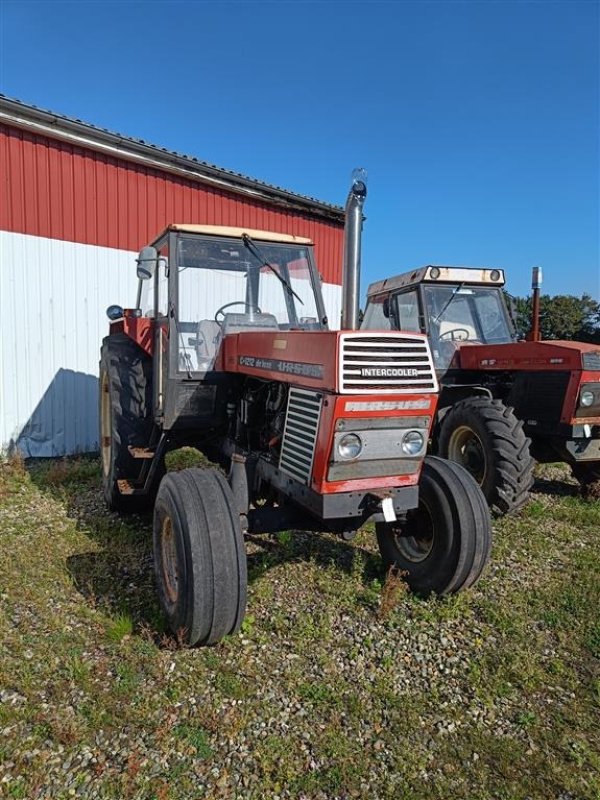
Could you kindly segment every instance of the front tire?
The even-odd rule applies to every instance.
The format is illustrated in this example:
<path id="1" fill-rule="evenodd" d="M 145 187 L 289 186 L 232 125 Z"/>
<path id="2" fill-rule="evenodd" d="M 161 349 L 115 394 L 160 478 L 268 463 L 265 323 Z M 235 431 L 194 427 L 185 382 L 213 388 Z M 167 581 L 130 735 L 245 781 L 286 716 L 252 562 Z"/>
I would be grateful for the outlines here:
<path id="1" fill-rule="evenodd" d="M 451 594 L 467 588 L 478 580 L 489 558 L 492 538 L 489 511 L 480 488 L 466 470 L 452 462 L 430 456 L 425 459 L 419 487 L 419 505 L 416 510 L 408 512 L 406 523 L 377 523 L 376 530 L 378 544 L 386 569 L 393 566 L 406 573 L 405 580 L 413 591 L 421 596 Z"/>
<path id="2" fill-rule="evenodd" d="M 443 417 L 438 438 L 437 453 L 442 457 L 458 463 L 469 471 L 480 486 L 492 512 L 498 516 L 514 513 L 525 504 L 534 481 L 533 473 L 535 462 L 530 453 L 530 441 L 525 435 L 522 422 L 517 419 L 512 410 L 499 400 L 479 396 L 466 399 L 457 403 Z"/>
<path id="3" fill-rule="evenodd" d="M 171 630 L 188 645 L 210 645 L 239 630 L 245 613 L 247 593 L 247 562 L 239 515 L 230 487 L 222 474 L 215 469 L 188 469 L 166 475 L 160 485 L 154 509 L 154 559 L 159 599 Z"/>

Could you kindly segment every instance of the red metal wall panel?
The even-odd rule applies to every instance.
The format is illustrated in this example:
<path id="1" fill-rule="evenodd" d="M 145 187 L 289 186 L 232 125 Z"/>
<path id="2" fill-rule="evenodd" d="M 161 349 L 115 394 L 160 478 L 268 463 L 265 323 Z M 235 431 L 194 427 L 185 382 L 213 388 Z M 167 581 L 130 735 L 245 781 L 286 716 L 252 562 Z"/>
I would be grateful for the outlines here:
<path id="1" fill-rule="evenodd" d="M 0 229 L 50 238 L 135 251 L 149 242 L 170 222 L 242 226 L 309 237 L 314 241 L 317 263 L 324 280 L 329 283 L 341 284 L 343 235 L 340 225 L 315 218 L 308 214 L 259 201 L 118 158 L 1 124 L 0 129 L 0 155 L 5 186 L 0 207 Z"/>

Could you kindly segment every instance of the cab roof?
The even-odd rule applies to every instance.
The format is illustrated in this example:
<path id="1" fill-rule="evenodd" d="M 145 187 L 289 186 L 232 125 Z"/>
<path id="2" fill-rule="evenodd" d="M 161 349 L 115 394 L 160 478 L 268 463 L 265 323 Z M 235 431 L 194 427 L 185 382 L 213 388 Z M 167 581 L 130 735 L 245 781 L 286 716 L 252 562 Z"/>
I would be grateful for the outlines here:
<path id="1" fill-rule="evenodd" d="M 368 289 L 367 296 L 373 296 L 414 285 L 422 283 L 434 284 L 445 283 L 460 283 L 503 287 L 505 282 L 504 270 L 486 267 L 453 267 L 438 265 L 427 265 L 371 284 Z"/>
<path id="2" fill-rule="evenodd" d="M 312 240 L 307 238 L 288 234 L 244 228 L 224 226 L 180 223 L 172 223 L 154 240 L 153 245 L 169 232 L 177 232 L 233 238 L 241 238 L 244 233 L 250 236 L 253 240 L 291 244 L 309 245 L 313 244 Z"/>

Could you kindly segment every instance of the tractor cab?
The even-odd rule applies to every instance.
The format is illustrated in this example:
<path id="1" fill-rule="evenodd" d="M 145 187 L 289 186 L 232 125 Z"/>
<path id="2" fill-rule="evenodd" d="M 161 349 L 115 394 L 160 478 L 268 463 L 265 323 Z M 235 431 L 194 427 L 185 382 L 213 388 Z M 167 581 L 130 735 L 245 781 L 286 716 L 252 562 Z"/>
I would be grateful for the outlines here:
<path id="1" fill-rule="evenodd" d="M 319 276 L 314 265 L 311 240 L 284 234 L 204 225 L 170 225 L 149 248 L 144 248 L 138 261 L 139 307 L 144 317 L 163 319 L 169 328 L 168 335 L 172 350 L 171 361 L 177 372 L 198 379 L 213 369 L 221 341 L 226 334 L 255 330 L 260 331 L 322 330 L 327 327 Z M 154 269 L 144 268 L 144 262 L 156 265 Z"/>
<path id="2" fill-rule="evenodd" d="M 362 325 L 363 330 L 386 329 L 427 333 L 437 372 L 444 372 L 449 368 L 459 346 L 463 344 L 499 344 L 512 342 L 515 336 L 502 291 L 504 276 L 502 270 L 488 269 L 453 268 L 430 265 L 371 285 L 368 290 L 368 303 Z"/>

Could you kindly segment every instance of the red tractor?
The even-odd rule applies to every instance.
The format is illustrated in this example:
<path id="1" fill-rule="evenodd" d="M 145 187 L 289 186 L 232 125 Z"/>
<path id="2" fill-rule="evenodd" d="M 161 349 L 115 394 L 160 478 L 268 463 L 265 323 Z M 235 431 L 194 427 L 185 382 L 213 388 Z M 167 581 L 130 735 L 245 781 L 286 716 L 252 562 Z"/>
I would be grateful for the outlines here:
<path id="1" fill-rule="evenodd" d="M 491 532 L 488 509 L 476 481 L 461 467 L 425 454 L 437 401 L 437 380 L 426 336 L 417 333 L 357 331 L 358 291 L 364 179 L 357 175 L 348 197 L 344 265 L 343 331 L 329 331 L 310 240 L 277 233 L 194 225 L 170 225 L 138 258 L 139 290 L 135 309 L 109 308 L 110 334 L 104 339 L 100 364 L 100 422 L 104 494 L 111 509 L 133 512 L 154 503 L 154 555 L 159 597 L 170 627 L 191 644 L 210 644 L 239 629 L 246 606 L 246 563 L 244 535 L 293 529 L 335 532 L 348 539 L 367 521 L 374 521 L 383 562 L 406 571 L 408 584 L 419 594 L 456 592 L 476 582 L 490 554 Z M 200 449 L 215 467 L 164 474 L 164 453 L 185 444 Z"/>
<path id="2" fill-rule="evenodd" d="M 370 285 L 368 299 L 362 330 L 383 329 L 427 334 L 441 390 L 432 438 L 433 451 L 464 466 L 478 481 L 493 512 L 503 515 L 522 507 L 533 481 L 534 459 L 543 462 L 564 461 L 570 464 L 574 475 L 589 495 L 600 496 L 600 346 L 568 341 L 539 341 L 535 321 L 531 341 L 517 341 L 503 291 L 504 277 L 503 270 L 427 266 Z"/>

